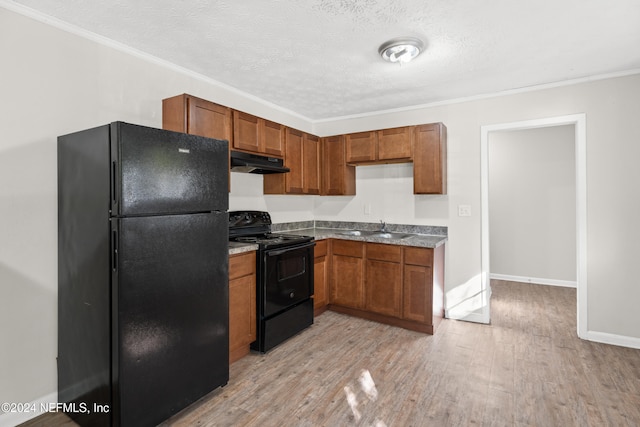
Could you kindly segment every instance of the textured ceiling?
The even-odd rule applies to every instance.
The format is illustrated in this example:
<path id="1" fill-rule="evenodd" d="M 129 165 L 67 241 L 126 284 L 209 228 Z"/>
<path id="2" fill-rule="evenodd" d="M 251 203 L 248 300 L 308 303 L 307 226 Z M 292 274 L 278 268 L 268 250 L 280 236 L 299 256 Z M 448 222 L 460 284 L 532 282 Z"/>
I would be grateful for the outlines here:
<path id="1" fill-rule="evenodd" d="M 413 106 L 543 84 L 640 69 L 640 1 L 636 0 L 384 0 L 307 0 L 301 1 L 221 0 L 15 0 L 16 3 L 181 66 L 313 120 L 319 120 Z M 426 51 L 413 62 L 402 66 L 383 62 L 376 50 L 385 40 L 400 36 L 420 37 L 427 45 Z"/>

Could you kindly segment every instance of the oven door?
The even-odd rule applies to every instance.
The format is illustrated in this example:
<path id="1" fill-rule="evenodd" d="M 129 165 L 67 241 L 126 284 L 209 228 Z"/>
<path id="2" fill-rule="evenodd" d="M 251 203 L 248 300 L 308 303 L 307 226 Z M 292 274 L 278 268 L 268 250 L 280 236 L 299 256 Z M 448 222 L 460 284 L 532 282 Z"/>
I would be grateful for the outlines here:
<path id="1" fill-rule="evenodd" d="M 269 317 L 310 298 L 313 294 L 314 260 L 314 250 L 315 242 L 309 242 L 291 247 L 266 250 L 264 254 L 262 293 L 264 298 L 260 300 L 263 318 Z"/>

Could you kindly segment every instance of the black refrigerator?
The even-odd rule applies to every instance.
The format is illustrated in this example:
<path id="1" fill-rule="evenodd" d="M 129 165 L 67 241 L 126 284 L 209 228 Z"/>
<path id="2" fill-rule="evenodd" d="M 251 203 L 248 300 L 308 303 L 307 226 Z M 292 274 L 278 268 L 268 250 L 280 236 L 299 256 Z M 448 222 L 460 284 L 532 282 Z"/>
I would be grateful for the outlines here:
<path id="1" fill-rule="evenodd" d="M 58 398 L 64 410 L 81 425 L 149 426 L 156 425 L 228 381 L 228 142 L 120 122 L 58 137 Z"/>

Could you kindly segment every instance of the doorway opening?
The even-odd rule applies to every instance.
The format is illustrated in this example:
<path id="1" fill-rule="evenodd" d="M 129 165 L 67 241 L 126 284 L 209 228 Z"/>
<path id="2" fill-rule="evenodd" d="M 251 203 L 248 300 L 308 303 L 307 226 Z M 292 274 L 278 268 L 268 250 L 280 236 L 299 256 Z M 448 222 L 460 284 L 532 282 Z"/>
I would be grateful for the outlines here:
<path id="1" fill-rule="evenodd" d="M 491 132 L 512 131 L 558 126 L 573 125 L 575 140 L 575 164 L 576 240 L 576 282 L 577 304 L 577 335 L 581 338 L 585 338 L 587 334 L 587 307 L 586 228 L 586 114 L 571 115 L 525 121 L 482 126 L 481 131 L 481 210 L 482 214 L 481 235 L 482 246 L 481 250 L 482 266 L 482 287 L 486 292 L 488 302 L 485 306 L 483 316 L 488 324 L 490 320 L 490 297 L 491 293 L 490 280 L 489 181 L 489 141 Z"/>

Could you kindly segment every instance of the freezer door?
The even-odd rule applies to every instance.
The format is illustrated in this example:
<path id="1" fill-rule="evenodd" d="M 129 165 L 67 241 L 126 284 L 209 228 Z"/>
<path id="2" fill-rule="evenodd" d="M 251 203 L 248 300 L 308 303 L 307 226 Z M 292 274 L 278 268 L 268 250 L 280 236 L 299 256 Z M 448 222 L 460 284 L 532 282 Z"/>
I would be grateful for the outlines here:
<path id="1" fill-rule="evenodd" d="M 112 297 L 113 360 L 112 379 L 114 387 L 113 406 L 117 425 L 128 426 L 156 425 L 214 389 L 228 383 L 228 218 L 226 213 L 199 214 L 122 218 L 113 220 L 112 238 L 114 242 Z"/>
<path id="2" fill-rule="evenodd" d="M 192 135 L 118 122 L 111 124 L 111 166 L 112 184 L 111 211 L 113 216 L 121 216 L 212 211 L 217 210 L 224 211 L 228 210 L 228 142 Z"/>

